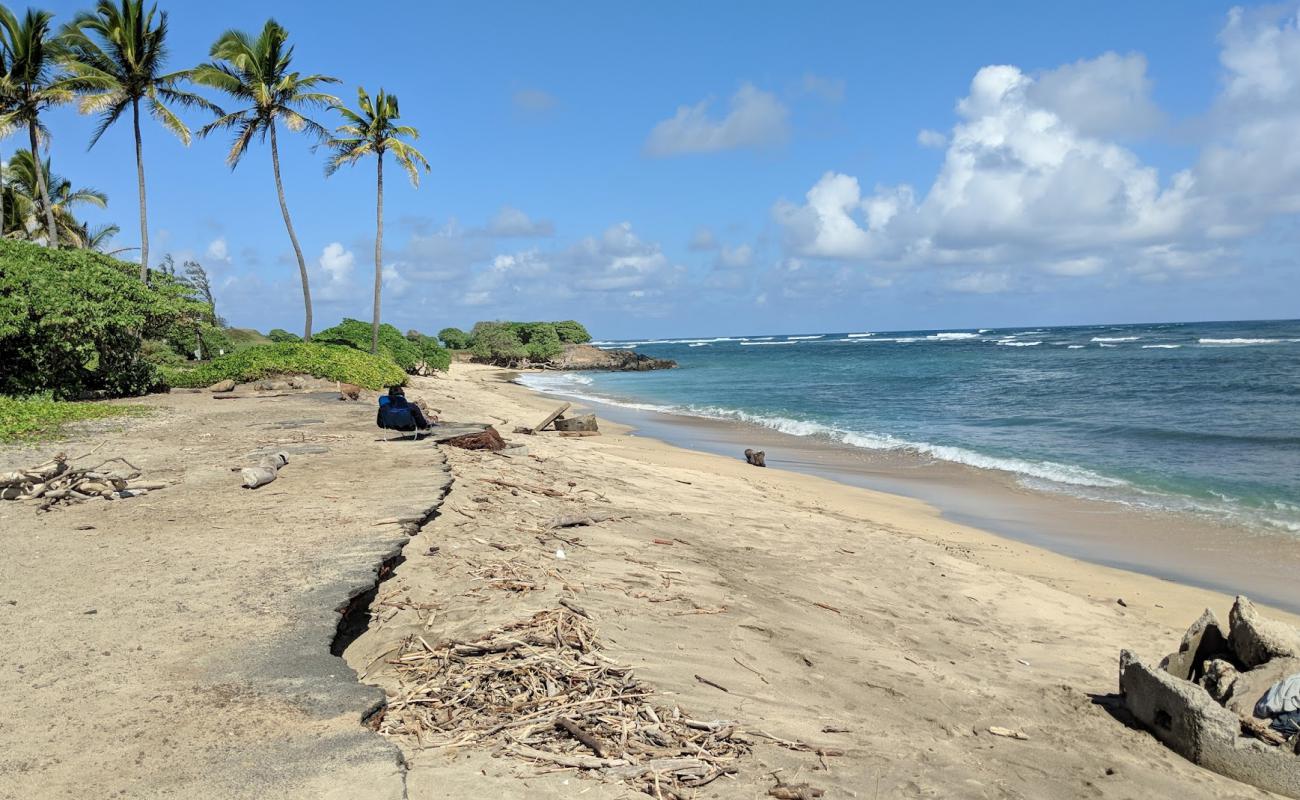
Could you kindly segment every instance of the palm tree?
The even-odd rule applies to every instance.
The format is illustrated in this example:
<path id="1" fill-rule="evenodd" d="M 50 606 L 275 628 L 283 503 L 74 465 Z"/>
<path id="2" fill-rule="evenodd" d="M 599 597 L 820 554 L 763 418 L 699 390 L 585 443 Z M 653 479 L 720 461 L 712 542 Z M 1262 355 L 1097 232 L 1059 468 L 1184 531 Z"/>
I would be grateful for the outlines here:
<path id="1" fill-rule="evenodd" d="M 312 308 L 308 273 L 286 202 L 280 171 L 276 122 L 281 119 L 292 132 L 304 131 L 319 141 L 328 138 L 328 130 L 302 113 L 305 108 L 335 106 L 338 98 L 316 90 L 324 84 L 340 82 L 335 78 L 318 74 L 305 75 L 289 70 L 294 48 L 287 45 L 287 31 L 270 18 L 256 39 L 244 32 L 232 30 L 223 34 L 209 52 L 213 61 L 199 66 L 190 73 L 193 81 L 222 91 L 247 107 L 229 113 L 219 112 L 218 118 L 199 130 L 200 137 L 225 128 L 234 132 L 227 160 L 232 169 L 239 163 L 254 137 L 269 138 L 272 164 L 278 198 L 284 221 L 299 266 L 305 309 L 305 341 L 309 341 L 312 329 Z"/>
<path id="2" fill-rule="evenodd" d="M 99 0 L 94 13 L 82 12 L 64 28 L 63 36 L 70 55 L 65 64 L 70 76 L 68 85 L 82 94 L 80 109 L 82 113 L 99 113 L 99 123 L 88 145 L 93 148 L 107 129 L 129 108 L 133 120 L 139 203 L 140 239 L 140 276 L 142 281 L 148 280 L 149 246 L 140 114 L 142 102 L 151 115 L 188 146 L 191 140 L 189 128 L 168 108 L 168 103 L 214 108 L 208 101 L 179 87 L 188 75 L 187 71 L 163 73 L 166 60 L 167 12 L 157 12 L 156 4 L 145 10 L 143 0 L 122 0 L 118 6 L 110 0 Z"/>
<path id="3" fill-rule="evenodd" d="M 70 102 L 74 97 L 56 66 L 67 52 L 60 40 L 50 36 L 51 12 L 28 9 L 20 22 L 5 6 L 0 5 L 0 33 L 3 37 L 2 47 L 9 67 L 5 84 L 3 111 L 0 115 L 0 130 L 25 125 L 28 130 L 31 152 L 39 152 L 39 141 L 47 134 L 40 119 L 41 112 L 53 106 Z M 34 159 L 35 177 L 45 214 L 47 245 L 55 250 L 59 245 L 59 238 L 40 159 Z"/>
<path id="4" fill-rule="evenodd" d="M 40 218 L 54 219 L 58 243 L 78 248 L 93 247 L 93 232 L 72 214 L 75 207 L 87 205 L 103 208 L 107 205 L 107 194 L 92 188 L 74 188 L 69 180 L 51 170 L 49 158 L 37 163 L 29 150 L 17 150 L 7 164 L 6 204 L 9 215 L 5 225 L 16 238 L 39 239 Z M 43 183 L 48 187 L 49 204 L 47 207 L 40 188 Z"/>
<path id="5" fill-rule="evenodd" d="M 381 308 L 383 230 L 383 163 L 385 154 L 391 151 L 396 160 L 406 171 L 414 187 L 419 185 L 419 165 L 429 172 L 429 164 L 422 154 L 399 137 L 415 139 L 420 135 L 415 128 L 394 124 L 399 116 L 398 98 L 381 90 L 373 99 L 362 86 L 358 90 L 358 112 L 339 105 L 334 108 L 344 117 L 345 123 L 336 129 L 336 136 L 328 142 L 334 151 L 326 166 L 326 174 L 331 175 L 341 166 L 354 163 L 366 155 L 375 155 L 377 165 L 377 197 L 374 287 L 371 354 L 377 353 Z"/>

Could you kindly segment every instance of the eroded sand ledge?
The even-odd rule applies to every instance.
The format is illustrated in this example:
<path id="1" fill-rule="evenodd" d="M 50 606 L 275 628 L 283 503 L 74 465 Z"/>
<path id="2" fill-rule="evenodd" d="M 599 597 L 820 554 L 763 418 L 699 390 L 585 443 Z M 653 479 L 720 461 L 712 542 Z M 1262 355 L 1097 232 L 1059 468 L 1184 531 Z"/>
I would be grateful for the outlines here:
<path id="1" fill-rule="evenodd" d="M 1116 691 L 1115 657 L 1122 646 L 1154 659 L 1203 607 L 1227 608 L 1225 596 L 1075 561 L 954 525 L 920 503 L 618 435 L 584 439 L 522 437 L 537 458 L 517 459 L 378 440 L 370 407 L 298 396 L 217 404 L 203 394 L 149 399 L 165 411 L 120 433 L 95 436 L 157 478 L 182 482 L 138 500 L 34 516 L 29 506 L 0 505 L 0 608 L 8 641 L 0 656 L 0 699 L 9 714 L 0 726 L 0 797 L 403 797 L 625 797 L 628 788 L 552 773 L 475 748 L 449 752 L 381 738 L 359 723 L 393 679 L 383 661 L 408 634 L 471 638 L 567 596 L 589 611 L 613 656 L 681 705 L 709 718 L 738 719 L 785 737 L 825 743 L 847 751 L 822 770 L 816 757 L 761 744 L 737 778 L 714 782 L 701 796 L 763 797 L 774 769 L 844 797 L 1259 797 L 1259 792 L 1197 768 L 1111 716 L 1104 697 Z M 497 421 L 502 432 L 540 418 L 552 402 L 501 381 L 497 370 L 457 365 L 449 378 L 419 379 L 412 391 L 451 418 Z M 329 651 L 344 598 L 372 584 L 375 570 L 406 538 L 376 520 L 436 506 L 451 477 L 455 480 L 437 516 L 406 545 L 404 560 L 380 589 L 374 624 L 345 653 L 369 687 Z M 269 441 L 331 448 L 294 459 L 279 481 L 257 492 L 239 491 L 228 466 Z M 571 531 L 562 564 L 536 531 L 543 521 L 574 508 L 616 509 L 629 517 Z M 501 591 L 476 580 L 469 566 L 508 558 L 542 566 L 536 591 Z M 484 478 L 557 487 L 569 498 L 510 492 Z M 1022 730 L 1027 742 L 989 736 L 990 725 Z M 2 463 L 29 463 L 38 452 L 0 451 Z M 323 419 L 297 428 L 265 427 L 270 421 Z M 696 673 L 730 689 L 726 694 L 696 681 Z"/>
<path id="2" fill-rule="evenodd" d="M 83 505 L 38 516 L 32 504 L 0 503 L 0 612 L 7 641 L 1 651 L 0 798 L 182 797 L 209 798 L 402 798 L 405 792 L 401 753 L 360 724 L 363 717 L 385 701 L 380 689 L 359 683 L 343 661 L 329 652 L 339 625 L 338 608 L 373 585 L 377 567 L 408 541 L 400 526 L 372 524 L 390 516 L 428 517 L 440 502 L 449 480 L 443 458 L 434 448 L 404 449 L 378 440 L 370 409 L 320 396 L 215 403 L 208 394 L 176 394 L 145 399 L 163 410 L 125 430 L 37 450 L 0 450 L 0 464 L 23 464 L 58 448 L 80 453 L 89 442 L 107 441 L 102 450 L 127 457 L 154 479 L 179 483 L 139 499 Z M 290 460 L 277 482 L 255 491 L 243 490 L 229 467 L 264 446 L 287 450 Z"/>

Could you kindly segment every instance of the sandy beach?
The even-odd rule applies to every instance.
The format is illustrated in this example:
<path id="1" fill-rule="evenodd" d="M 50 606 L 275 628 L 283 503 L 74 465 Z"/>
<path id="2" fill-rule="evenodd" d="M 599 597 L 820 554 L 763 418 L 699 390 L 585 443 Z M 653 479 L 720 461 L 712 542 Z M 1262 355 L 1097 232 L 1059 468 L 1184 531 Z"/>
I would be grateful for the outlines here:
<path id="1" fill-rule="evenodd" d="M 374 429 L 371 403 L 340 403 L 323 393 L 215 403 L 207 393 L 152 396 L 156 415 L 87 431 L 59 444 L 0 451 L 3 465 L 33 463 L 54 450 L 110 452 L 175 485 L 144 498 L 41 514 L 20 503 L 0 504 L 0 608 L 10 643 L 2 655 L 0 797 L 265 797 L 414 798 L 634 797 L 635 788 L 510 755 L 492 737 L 447 748 L 436 732 L 412 735 L 414 687 L 398 665 L 417 643 L 472 642 L 541 611 L 579 606 L 601 644 L 601 657 L 632 668 L 663 708 L 677 706 L 696 719 L 734 721 L 753 745 L 731 773 L 696 791 L 697 797 L 762 798 L 777 783 L 809 783 L 832 797 L 1113 798 L 1150 797 L 1261 797 L 1261 792 L 1196 767 L 1124 722 L 1113 697 L 1121 646 L 1158 660 L 1206 606 L 1225 615 L 1232 597 L 1206 589 L 1082 561 L 954 522 L 922 501 L 670 445 L 603 420 L 598 438 L 512 435 L 552 410 L 554 401 L 512 384 L 501 369 L 456 364 L 448 376 L 413 379 L 410 391 L 448 420 L 489 422 L 528 452 L 503 455 L 388 439 Z M 279 481 L 254 492 L 238 489 L 229 467 L 263 448 L 297 448 Z M 369 602 L 369 615 L 350 614 L 357 637 L 335 658 L 340 611 L 354 595 Z M 554 530 L 547 523 L 565 515 L 590 515 L 596 524 Z M 1025 739 L 992 735 L 989 728 L 1016 730 Z"/>

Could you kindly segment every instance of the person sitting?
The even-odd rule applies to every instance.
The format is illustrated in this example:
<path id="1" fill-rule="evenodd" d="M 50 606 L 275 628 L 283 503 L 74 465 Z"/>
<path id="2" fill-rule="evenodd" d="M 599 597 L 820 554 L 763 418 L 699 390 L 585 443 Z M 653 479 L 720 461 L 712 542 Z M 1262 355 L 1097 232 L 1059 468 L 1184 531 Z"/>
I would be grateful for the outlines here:
<path id="1" fill-rule="evenodd" d="M 384 429 L 416 433 L 427 430 L 432 426 L 419 406 L 409 402 L 400 386 L 391 386 L 386 396 L 379 397 L 379 407 L 376 420 L 377 426 Z"/>

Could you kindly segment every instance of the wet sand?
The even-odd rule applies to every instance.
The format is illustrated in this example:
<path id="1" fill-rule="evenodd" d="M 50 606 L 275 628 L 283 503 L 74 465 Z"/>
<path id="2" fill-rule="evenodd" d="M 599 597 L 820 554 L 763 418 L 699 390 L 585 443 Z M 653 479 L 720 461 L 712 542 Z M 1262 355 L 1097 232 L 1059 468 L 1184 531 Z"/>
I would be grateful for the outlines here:
<path id="1" fill-rule="evenodd" d="M 631 427 L 633 433 L 687 448 L 741 459 L 745 448 L 765 450 L 768 467 L 806 473 L 853 485 L 922 500 L 940 510 L 944 518 L 1079 559 L 1230 594 L 1243 594 L 1288 611 L 1300 613 L 1300 590 L 1294 577 L 1300 573 L 1300 539 L 1223 525 L 1198 516 L 1142 508 L 1028 488 L 1007 473 L 979 469 L 904 453 L 868 450 L 825 439 L 793 435 L 750 424 L 635 409 L 583 399 L 580 404 L 590 406 L 602 416 Z"/>

